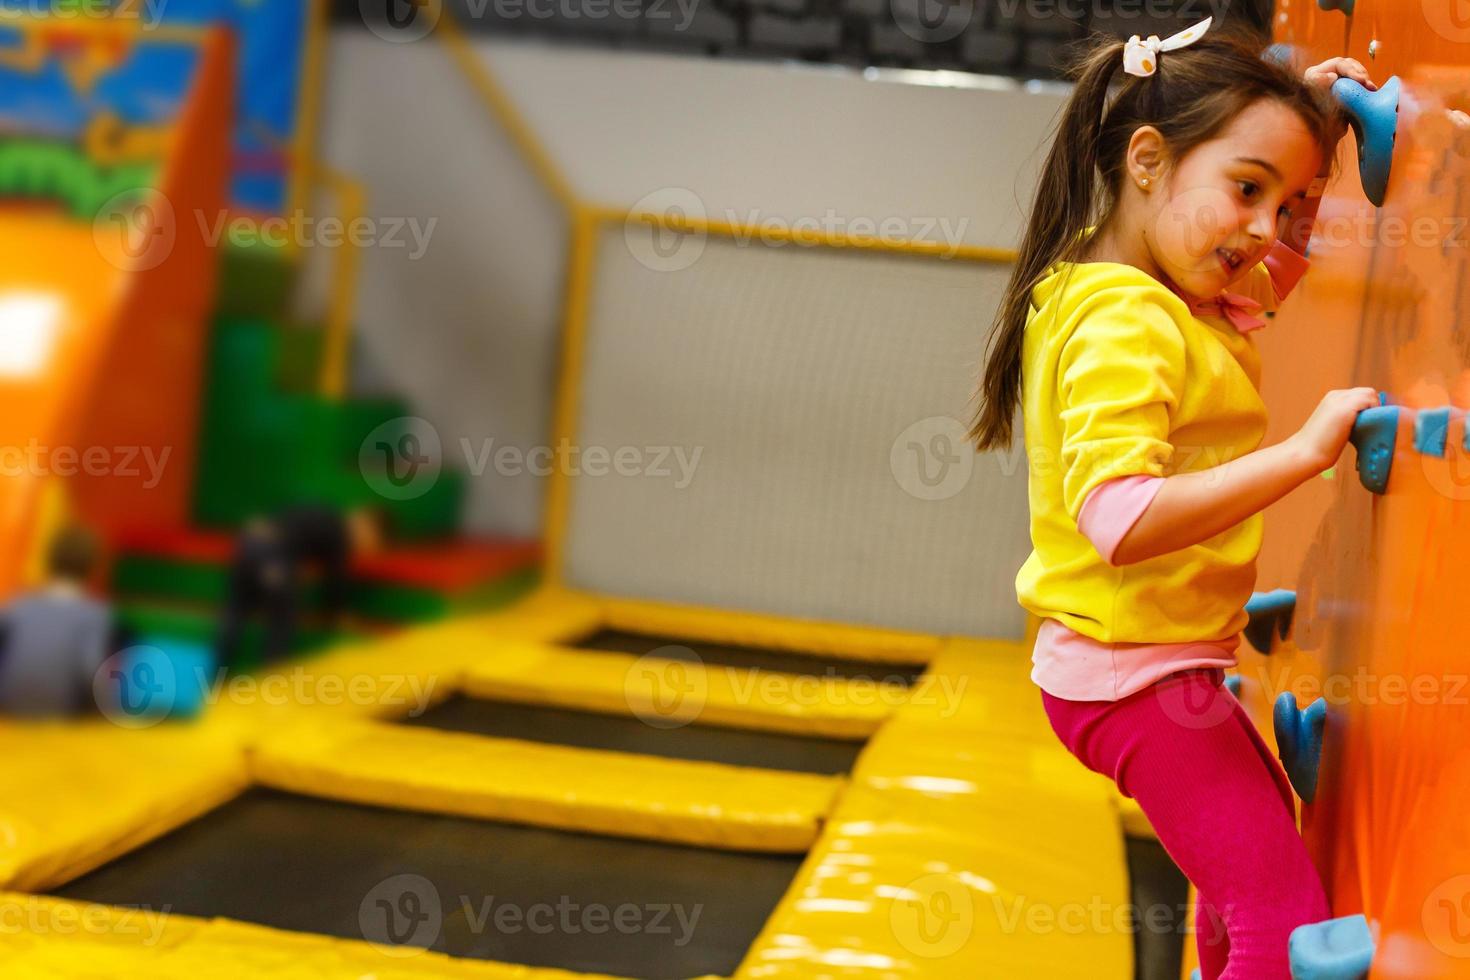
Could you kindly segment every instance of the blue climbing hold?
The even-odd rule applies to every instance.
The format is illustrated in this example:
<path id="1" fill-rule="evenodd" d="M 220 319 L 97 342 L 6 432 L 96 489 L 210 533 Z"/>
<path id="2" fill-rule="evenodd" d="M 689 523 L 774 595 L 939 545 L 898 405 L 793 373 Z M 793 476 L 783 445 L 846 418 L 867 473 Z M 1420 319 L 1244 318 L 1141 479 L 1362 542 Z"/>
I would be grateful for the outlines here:
<path id="1" fill-rule="evenodd" d="M 1346 16 L 1351 16 L 1354 11 L 1354 0 L 1317 0 L 1317 4 L 1321 10 L 1326 11 L 1341 10 Z"/>
<path id="2" fill-rule="evenodd" d="M 1245 610 L 1250 618 L 1244 630 L 1247 639 L 1255 649 L 1264 654 L 1271 653 L 1277 639 L 1285 639 L 1289 634 L 1296 602 L 1296 594 L 1293 590 L 1277 589 L 1268 592 L 1254 592 L 1245 605 Z"/>
<path id="3" fill-rule="evenodd" d="M 1240 695 L 1242 687 L 1242 680 L 1239 674 L 1230 674 L 1225 677 L 1224 681 L 1224 685 L 1230 693 L 1238 699 Z"/>
<path id="4" fill-rule="evenodd" d="M 1292 931 L 1289 940 L 1289 958 L 1293 980 L 1359 980 L 1368 974 L 1375 951 L 1375 944 L 1365 916 L 1358 914 L 1301 926 Z"/>
<path id="5" fill-rule="evenodd" d="M 1347 112 L 1357 143 L 1361 183 L 1365 194 L 1375 206 L 1382 207 L 1389 179 L 1396 134 L 1401 83 L 1398 76 L 1393 76 L 1372 93 L 1352 78 L 1340 77 L 1332 84 L 1332 91 Z"/>
<path id="6" fill-rule="evenodd" d="M 1359 412 L 1349 439 L 1357 451 L 1357 470 L 1364 487 L 1378 495 L 1385 492 L 1394 456 L 1400 407 L 1386 404 Z"/>
<path id="7" fill-rule="evenodd" d="M 1300 50 L 1297 46 L 1283 42 L 1279 42 L 1269 45 L 1262 55 L 1263 60 L 1275 63 L 1284 67 L 1290 67 L 1299 60 Z"/>
<path id="8" fill-rule="evenodd" d="M 1291 692 L 1283 692 L 1276 700 L 1274 708 L 1274 726 L 1279 756 L 1292 785 L 1303 802 L 1311 803 L 1314 799 L 1321 756 L 1327 708 L 1325 700 L 1319 697 L 1305 709 L 1299 709 L 1295 697 Z"/>
<path id="9" fill-rule="evenodd" d="M 1416 415 L 1414 427 L 1414 445 L 1416 450 L 1422 453 L 1439 457 L 1445 457 L 1451 411 L 1450 407 L 1420 410 Z"/>

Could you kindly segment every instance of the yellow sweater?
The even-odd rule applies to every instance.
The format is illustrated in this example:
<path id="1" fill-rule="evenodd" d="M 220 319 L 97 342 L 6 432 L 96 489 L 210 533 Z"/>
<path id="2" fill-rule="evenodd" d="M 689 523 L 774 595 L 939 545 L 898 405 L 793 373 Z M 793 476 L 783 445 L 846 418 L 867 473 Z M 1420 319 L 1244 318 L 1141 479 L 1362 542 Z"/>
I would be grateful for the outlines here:
<path id="1" fill-rule="evenodd" d="M 1164 643 L 1228 638 L 1243 628 L 1248 619 L 1243 607 L 1252 592 L 1263 521 L 1259 513 L 1196 545 L 1127 565 L 1109 566 L 1078 528 L 1077 517 L 1090 490 L 1110 478 L 1135 474 L 1163 476 L 1212 468 L 1257 449 L 1264 436 L 1268 416 L 1259 394 L 1260 360 L 1253 341 L 1219 317 L 1197 318 L 1177 295 L 1142 270 L 1117 262 L 1055 264 L 1033 291 L 1023 347 L 1023 410 L 1028 473 L 1032 552 L 1015 579 L 1020 605 L 1040 616 L 1053 618 L 1096 641 Z M 1256 298 L 1271 312 L 1278 306 L 1266 267 L 1258 264 L 1228 290 Z"/>

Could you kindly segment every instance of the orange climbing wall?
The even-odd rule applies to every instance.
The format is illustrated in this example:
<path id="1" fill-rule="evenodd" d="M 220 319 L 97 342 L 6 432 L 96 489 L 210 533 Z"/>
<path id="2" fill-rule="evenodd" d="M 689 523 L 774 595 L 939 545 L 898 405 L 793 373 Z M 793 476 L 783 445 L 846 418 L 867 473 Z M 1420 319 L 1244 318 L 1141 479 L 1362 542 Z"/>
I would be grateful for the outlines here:
<path id="1" fill-rule="evenodd" d="M 1470 466 L 1461 418 L 1451 423 L 1446 460 L 1413 450 L 1413 412 L 1404 412 L 1388 493 L 1372 496 L 1356 479 L 1354 450 L 1346 450 L 1333 479 L 1314 480 L 1269 509 L 1257 588 L 1294 588 L 1300 598 L 1293 640 L 1270 657 L 1242 657 L 1243 699 L 1264 730 L 1270 731 L 1270 704 L 1281 690 L 1294 690 L 1303 703 L 1322 695 L 1329 701 L 1328 735 L 1317 802 L 1303 810 L 1303 826 L 1338 916 L 1363 911 L 1380 931 L 1373 978 L 1470 977 L 1470 631 L 1462 614 L 1470 602 Z M 1302 47 L 1307 64 L 1343 54 L 1360 60 L 1379 84 L 1396 73 L 1404 82 L 1392 175 L 1383 209 L 1376 209 L 1361 195 L 1353 140 L 1343 141 L 1343 172 L 1324 198 L 1310 273 L 1260 341 L 1273 443 L 1295 431 L 1327 389 L 1371 384 L 1408 409 L 1470 405 L 1470 133 L 1456 126 L 1447 109 L 1470 109 L 1470 5 L 1461 0 L 1358 0 L 1352 19 L 1301 0 L 1279 0 L 1275 39 Z"/>

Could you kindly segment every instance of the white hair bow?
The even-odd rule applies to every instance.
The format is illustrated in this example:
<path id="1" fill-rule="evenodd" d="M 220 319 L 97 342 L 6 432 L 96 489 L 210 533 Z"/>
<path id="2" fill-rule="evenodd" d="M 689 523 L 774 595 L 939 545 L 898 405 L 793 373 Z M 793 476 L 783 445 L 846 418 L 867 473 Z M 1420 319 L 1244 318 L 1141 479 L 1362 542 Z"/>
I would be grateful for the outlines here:
<path id="1" fill-rule="evenodd" d="M 1127 73 L 1142 77 L 1150 76 L 1157 70 L 1158 54 L 1163 51 L 1170 51 L 1187 46 L 1202 37 L 1211 25 L 1212 17 L 1207 18 L 1161 41 L 1156 35 L 1150 35 L 1145 41 L 1135 34 L 1126 42 L 1124 50 L 1124 69 Z"/>

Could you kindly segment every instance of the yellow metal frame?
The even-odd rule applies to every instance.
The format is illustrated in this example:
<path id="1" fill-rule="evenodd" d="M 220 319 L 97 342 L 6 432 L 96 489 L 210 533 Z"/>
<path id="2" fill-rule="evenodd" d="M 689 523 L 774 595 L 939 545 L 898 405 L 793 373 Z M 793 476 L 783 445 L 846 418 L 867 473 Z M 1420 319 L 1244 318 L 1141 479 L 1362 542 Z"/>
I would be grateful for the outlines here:
<path id="1" fill-rule="evenodd" d="M 559 370 L 553 416 L 553 444 L 574 444 L 586 327 L 600 231 L 606 226 L 635 222 L 673 231 L 744 240 L 795 242 L 829 248 L 849 249 L 973 262 L 1006 263 L 1016 260 L 1015 250 L 924 241 L 894 241 L 883 238 L 751 226 L 603 205 L 581 199 L 491 70 L 485 65 L 442 0 L 427 0 L 435 6 L 435 31 L 476 95 L 519 152 L 544 189 L 566 211 L 569 233 Z M 585 595 L 603 606 L 604 625 L 647 633 L 671 633 L 712 642 L 748 642 L 754 645 L 830 653 L 854 659 L 887 662 L 927 662 L 940 640 L 935 636 L 828 622 L 811 621 L 589 593 Z M 551 591 L 566 591 L 563 573 L 571 494 L 570 475 L 555 467 L 548 485 L 543 523 L 545 555 L 544 584 Z M 1035 633 L 1033 618 L 1028 619 L 1028 635 Z"/>

